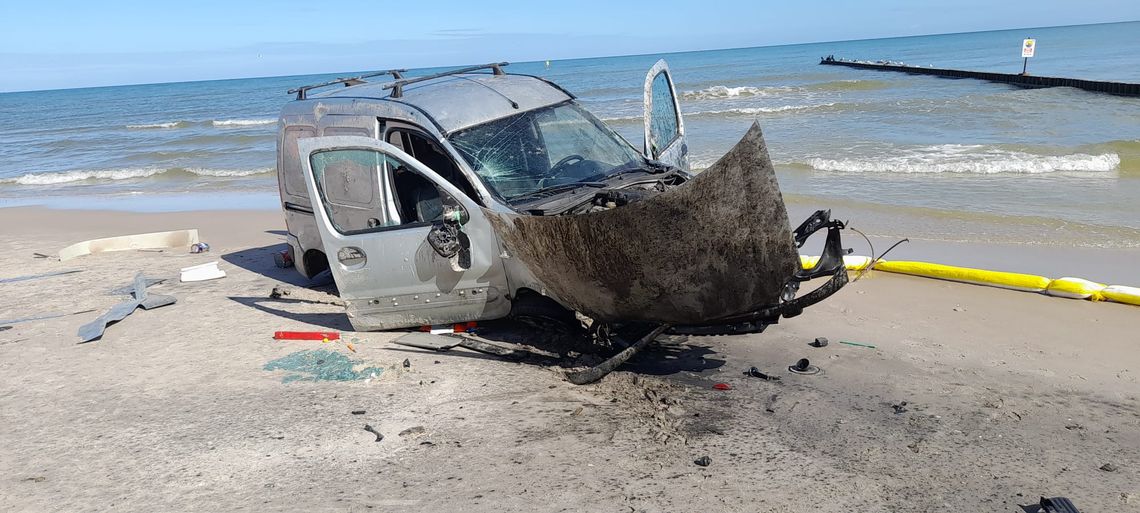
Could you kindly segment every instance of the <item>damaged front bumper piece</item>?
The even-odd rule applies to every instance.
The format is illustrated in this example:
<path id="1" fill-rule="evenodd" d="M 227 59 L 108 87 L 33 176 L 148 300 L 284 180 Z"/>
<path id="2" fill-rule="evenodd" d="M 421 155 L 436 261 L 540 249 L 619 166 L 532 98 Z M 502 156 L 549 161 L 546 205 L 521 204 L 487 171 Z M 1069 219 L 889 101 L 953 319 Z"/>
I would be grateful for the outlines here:
<path id="1" fill-rule="evenodd" d="M 801 249 L 810 236 L 822 229 L 827 229 L 823 252 L 815 266 L 809 269 L 800 268 L 789 280 L 779 303 L 760 307 L 738 314 L 730 315 L 705 323 L 675 326 L 670 329 L 668 333 L 691 335 L 724 335 L 762 332 L 768 325 L 776 324 L 781 317 L 790 318 L 801 314 L 804 309 L 825 299 L 839 290 L 850 281 L 842 258 L 851 251 L 843 248 L 840 231 L 847 226 L 842 221 L 830 219 L 830 210 L 819 210 L 801 224 L 794 232 L 796 247 Z M 827 276 L 827 281 L 804 295 L 795 297 L 801 283 Z"/>

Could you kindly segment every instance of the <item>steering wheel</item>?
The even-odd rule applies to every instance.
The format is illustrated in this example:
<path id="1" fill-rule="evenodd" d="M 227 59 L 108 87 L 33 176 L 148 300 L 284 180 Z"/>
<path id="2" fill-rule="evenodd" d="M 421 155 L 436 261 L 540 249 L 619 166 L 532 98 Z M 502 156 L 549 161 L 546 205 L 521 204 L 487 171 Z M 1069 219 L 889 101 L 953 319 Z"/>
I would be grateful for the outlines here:
<path id="1" fill-rule="evenodd" d="M 577 154 L 571 154 L 561 159 L 551 167 L 547 175 L 548 178 L 554 178 L 559 176 L 570 166 L 586 160 L 585 158 Z"/>

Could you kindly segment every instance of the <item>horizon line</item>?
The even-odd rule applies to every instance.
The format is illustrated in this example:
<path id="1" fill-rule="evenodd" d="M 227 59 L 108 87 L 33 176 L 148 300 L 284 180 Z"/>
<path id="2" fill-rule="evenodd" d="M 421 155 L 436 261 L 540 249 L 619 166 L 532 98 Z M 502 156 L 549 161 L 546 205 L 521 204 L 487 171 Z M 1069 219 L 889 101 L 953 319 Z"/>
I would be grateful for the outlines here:
<path id="1" fill-rule="evenodd" d="M 904 35 L 842 40 L 814 41 L 733 47 L 626 54 L 613 54 L 544 60 L 531 60 L 512 62 L 514 64 L 523 64 L 547 62 L 565 62 L 581 60 L 647 56 L 666 54 L 679 54 L 796 46 L 822 44 L 914 38 L 922 37 L 973 34 L 1019 30 L 1044 29 L 1134 23 L 1140 22 L 1140 20 L 1123 20 L 1092 23 L 1027 27 L 1017 27 L 970 31 Z M 215 78 L 160 82 L 147 82 L 58 88 L 0 91 L 0 95 L 11 94 L 31 93 L 124 87 L 131 87 L 243 80 L 268 79 L 330 75 L 367 73 L 371 70 L 364 69 L 349 71 L 320 72 L 280 75 Z M 473 63 L 467 63 L 410 68 L 407 71 L 414 71 L 468 66 Z"/>

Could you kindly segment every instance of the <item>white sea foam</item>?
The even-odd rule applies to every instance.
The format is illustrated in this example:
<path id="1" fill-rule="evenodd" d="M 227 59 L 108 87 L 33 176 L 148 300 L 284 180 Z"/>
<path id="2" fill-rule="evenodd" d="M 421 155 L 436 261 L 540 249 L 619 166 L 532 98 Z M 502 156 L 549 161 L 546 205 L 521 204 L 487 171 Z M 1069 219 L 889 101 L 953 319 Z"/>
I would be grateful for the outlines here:
<path id="1" fill-rule="evenodd" d="M 685 91 L 681 93 L 681 99 L 688 100 L 696 100 L 719 99 L 760 96 L 767 96 L 778 90 L 782 90 L 787 88 L 764 88 L 748 86 L 742 86 L 732 87 L 720 85 L 716 85 L 696 91 Z"/>
<path id="2" fill-rule="evenodd" d="M 167 168 L 125 168 L 121 169 L 87 170 L 76 170 L 60 172 L 36 173 L 30 173 L 17 177 L 5 179 L 0 179 L 0 183 L 7 183 L 21 185 L 57 185 L 84 181 L 107 182 L 154 177 L 162 174 L 179 172 L 208 177 L 240 177 L 273 172 L 273 168 L 245 169 Z"/>
<path id="3" fill-rule="evenodd" d="M 786 105 L 770 107 L 747 107 L 718 110 L 700 111 L 683 114 L 686 116 L 705 116 L 728 115 L 754 115 L 768 113 L 775 113 L 793 111 L 813 110 L 835 106 L 837 103 L 824 103 L 820 104 L 794 105 Z"/>
<path id="4" fill-rule="evenodd" d="M 182 121 L 175 121 L 171 122 L 167 122 L 146 124 L 139 124 L 127 125 L 126 128 L 131 129 L 160 129 L 181 128 L 187 126 L 189 123 Z"/>
<path id="5" fill-rule="evenodd" d="M 787 105 L 768 107 L 746 107 L 716 110 L 684 112 L 682 116 L 689 117 L 744 116 L 752 116 L 762 114 L 795 111 L 804 111 L 828 108 L 838 105 L 837 103 L 823 103 L 821 104 L 793 105 Z M 617 116 L 602 118 L 606 123 L 639 122 L 643 119 L 643 115 L 633 115 L 629 116 Z"/>
<path id="6" fill-rule="evenodd" d="M 183 169 L 183 171 L 201 176 L 216 177 L 239 177 L 250 176 L 260 174 L 266 174 L 275 172 L 274 168 L 238 169 L 216 169 L 194 168 Z"/>
<path id="7" fill-rule="evenodd" d="M 277 119 L 266 118 L 264 119 L 237 119 L 215 120 L 211 121 L 211 124 L 216 127 L 236 127 L 253 126 L 274 124 L 277 123 Z"/>
<path id="8" fill-rule="evenodd" d="M 808 159 L 806 163 L 815 170 L 855 173 L 945 173 L 990 174 L 1007 173 L 1036 174 L 1056 172 L 1110 172 L 1118 168 L 1121 161 L 1116 153 L 1095 154 L 1041 155 L 976 145 L 938 145 L 909 151 L 900 155 L 872 158 L 865 157 L 836 159 L 818 158 Z"/>

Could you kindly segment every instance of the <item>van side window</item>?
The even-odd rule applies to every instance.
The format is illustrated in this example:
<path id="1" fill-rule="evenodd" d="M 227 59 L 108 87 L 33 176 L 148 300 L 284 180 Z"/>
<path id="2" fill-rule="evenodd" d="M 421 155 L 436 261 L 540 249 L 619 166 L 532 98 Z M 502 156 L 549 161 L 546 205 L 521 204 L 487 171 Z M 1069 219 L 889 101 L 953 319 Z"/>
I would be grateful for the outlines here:
<path id="1" fill-rule="evenodd" d="M 473 200 L 478 201 L 478 197 L 472 186 L 456 165 L 450 156 L 436 142 L 416 131 L 400 128 L 392 128 L 387 135 L 387 142 L 399 148 L 441 176 Z"/>
<path id="2" fill-rule="evenodd" d="M 313 153 L 310 158 L 311 167 L 324 208 L 334 228 L 343 235 L 368 233 L 395 226 L 442 221 L 445 208 L 459 208 L 459 203 L 430 180 L 399 160 L 377 151 L 358 149 L 342 149 Z"/>
<path id="3" fill-rule="evenodd" d="M 388 157 L 389 178 L 392 185 L 397 211 L 402 224 L 416 224 L 442 221 L 446 210 L 460 208 L 459 202 L 445 191 L 440 189 L 433 181 L 395 158 Z"/>
<path id="4" fill-rule="evenodd" d="M 282 182 L 286 194 L 294 196 L 307 197 L 307 192 L 297 146 L 297 140 L 301 138 L 313 137 L 317 134 L 314 128 L 302 126 L 293 126 L 285 129 L 282 144 L 281 154 L 282 164 Z"/>
<path id="5" fill-rule="evenodd" d="M 384 208 L 384 184 L 379 181 L 380 173 L 384 168 L 384 155 L 371 150 L 343 149 L 315 153 L 311 155 L 310 162 L 319 193 L 326 212 L 337 232 L 348 235 L 368 232 L 389 225 L 392 221 Z"/>

